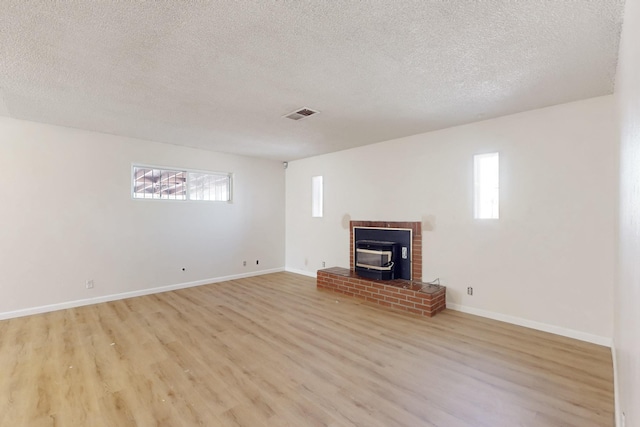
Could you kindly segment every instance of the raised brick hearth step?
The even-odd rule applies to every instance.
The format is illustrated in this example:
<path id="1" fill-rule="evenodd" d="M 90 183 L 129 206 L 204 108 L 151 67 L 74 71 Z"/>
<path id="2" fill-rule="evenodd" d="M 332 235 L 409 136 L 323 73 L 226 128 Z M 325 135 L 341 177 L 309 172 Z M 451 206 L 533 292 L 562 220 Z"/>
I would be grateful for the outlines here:
<path id="1" fill-rule="evenodd" d="M 446 308 L 446 287 L 405 280 L 395 280 L 383 281 L 361 278 L 348 268 L 334 267 L 317 271 L 317 288 L 331 291 L 345 295 L 360 298 L 379 305 L 431 317 Z"/>

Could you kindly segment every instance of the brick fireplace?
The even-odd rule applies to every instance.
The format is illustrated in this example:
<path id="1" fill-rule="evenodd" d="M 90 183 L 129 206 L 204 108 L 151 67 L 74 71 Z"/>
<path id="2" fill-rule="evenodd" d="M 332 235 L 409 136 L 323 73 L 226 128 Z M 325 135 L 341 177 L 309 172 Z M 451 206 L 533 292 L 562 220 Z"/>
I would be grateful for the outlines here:
<path id="1" fill-rule="evenodd" d="M 446 287 L 422 283 L 422 245 L 421 222 L 356 221 L 350 221 L 350 269 L 336 267 L 319 270 L 317 276 L 317 288 L 359 298 L 375 304 L 420 315 L 431 317 L 446 308 Z M 412 231 L 411 268 L 412 274 L 412 280 L 376 280 L 359 277 L 355 272 L 354 247 L 354 227 L 364 227 L 398 229 L 408 229 Z"/>

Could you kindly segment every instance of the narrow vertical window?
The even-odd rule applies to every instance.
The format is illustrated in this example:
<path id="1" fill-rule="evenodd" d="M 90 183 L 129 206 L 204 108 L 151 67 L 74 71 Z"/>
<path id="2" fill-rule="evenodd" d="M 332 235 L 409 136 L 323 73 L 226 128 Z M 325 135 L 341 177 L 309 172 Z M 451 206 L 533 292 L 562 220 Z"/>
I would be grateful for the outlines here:
<path id="1" fill-rule="evenodd" d="M 313 176 L 312 179 L 312 217 L 323 217 L 323 176 Z"/>
<path id="2" fill-rule="evenodd" d="M 495 219 L 499 218 L 499 152 L 476 155 L 474 157 L 474 218 L 479 219 Z"/>

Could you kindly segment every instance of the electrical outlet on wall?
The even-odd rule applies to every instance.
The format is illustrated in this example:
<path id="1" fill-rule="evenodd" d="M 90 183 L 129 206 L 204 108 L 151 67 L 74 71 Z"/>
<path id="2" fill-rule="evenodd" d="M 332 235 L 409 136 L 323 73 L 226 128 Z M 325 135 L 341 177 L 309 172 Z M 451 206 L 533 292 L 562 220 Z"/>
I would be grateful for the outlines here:
<path id="1" fill-rule="evenodd" d="M 322 261 L 322 266 L 323 268 L 326 266 L 325 263 L 326 265 L 325 261 Z"/>
<path id="2" fill-rule="evenodd" d="M 94 288 L 94 280 L 92 279 L 88 279 L 90 280 L 86 280 L 85 285 L 86 289 L 90 289 Z"/>
<path id="3" fill-rule="evenodd" d="M 467 294 L 472 296 L 473 294 L 473 287 L 467 287 Z"/>

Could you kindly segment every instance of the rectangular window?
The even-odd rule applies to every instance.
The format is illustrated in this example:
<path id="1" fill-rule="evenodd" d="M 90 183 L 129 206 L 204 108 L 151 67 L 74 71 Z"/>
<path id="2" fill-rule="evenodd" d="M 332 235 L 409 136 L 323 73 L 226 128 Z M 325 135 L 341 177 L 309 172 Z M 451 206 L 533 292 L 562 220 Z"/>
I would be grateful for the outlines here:
<path id="1" fill-rule="evenodd" d="M 133 165 L 133 198 L 142 199 L 187 200 L 222 201 L 231 201 L 231 175 L 227 173 L 199 172 L 190 171 L 183 169 L 165 169 L 154 167 Z"/>
<path id="2" fill-rule="evenodd" d="M 160 169 L 144 167 L 134 167 L 133 177 L 134 183 L 134 198 L 155 199 L 182 200 L 186 200 L 186 189 L 185 185 L 186 179 L 186 172 L 178 170 Z"/>
<path id="3" fill-rule="evenodd" d="M 189 192 L 189 200 L 220 201 L 230 201 L 230 179 L 229 174 L 219 174 L 192 172 L 188 172 Z"/>
<path id="4" fill-rule="evenodd" d="M 499 218 L 499 153 L 493 153 L 474 155 L 474 218 L 479 219 L 495 219 Z"/>
<path id="5" fill-rule="evenodd" d="M 312 217 L 323 217 L 323 176 L 313 176 L 312 179 Z"/>

